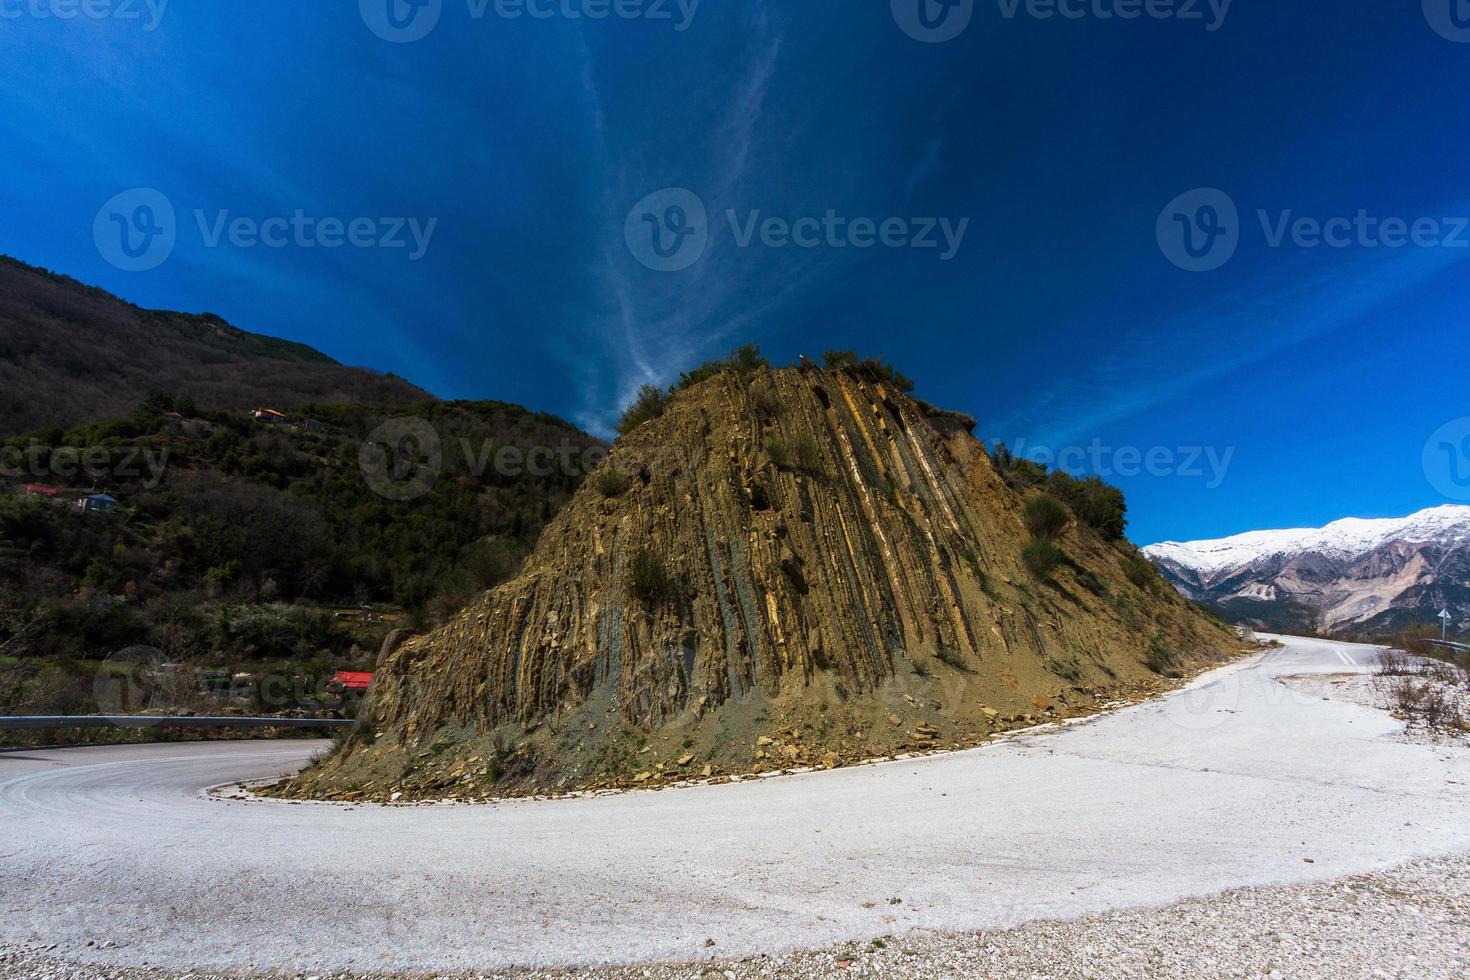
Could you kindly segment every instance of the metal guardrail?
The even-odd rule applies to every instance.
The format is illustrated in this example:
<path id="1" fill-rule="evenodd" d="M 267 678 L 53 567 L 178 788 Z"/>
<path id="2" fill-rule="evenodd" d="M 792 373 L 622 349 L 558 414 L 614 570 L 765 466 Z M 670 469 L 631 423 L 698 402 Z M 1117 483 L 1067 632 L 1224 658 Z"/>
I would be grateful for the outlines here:
<path id="1" fill-rule="evenodd" d="M 1434 646 L 1451 649 L 1462 652 L 1470 652 L 1470 644 L 1467 644 L 1444 640 L 1435 640 L 1431 639 L 1426 642 Z"/>
<path id="2" fill-rule="evenodd" d="M 306 718 L 155 716 L 0 716 L 0 731 L 60 729 L 144 728 L 286 728 L 309 729 L 342 729 L 352 727 L 357 722 L 346 719 L 310 719 Z"/>

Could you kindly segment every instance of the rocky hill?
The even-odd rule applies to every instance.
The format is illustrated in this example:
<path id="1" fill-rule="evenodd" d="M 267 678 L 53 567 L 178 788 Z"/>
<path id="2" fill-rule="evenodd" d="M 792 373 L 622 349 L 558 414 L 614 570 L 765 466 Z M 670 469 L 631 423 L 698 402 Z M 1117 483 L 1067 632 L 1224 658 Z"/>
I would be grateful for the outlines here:
<path id="1" fill-rule="evenodd" d="M 384 659 L 364 722 L 336 755 L 282 790 L 291 796 L 465 796 L 659 782 L 687 776 L 720 776 L 807 765 L 831 766 L 910 749 L 973 744 L 996 730 L 1091 711 L 1102 700 L 1154 688 L 1169 674 L 1232 647 L 1233 635 L 1183 602 L 1127 544 L 1112 545 L 1075 519 L 1043 532 L 1060 548 L 1055 569 L 1022 560 L 1030 535 L 1022 496 L 1008 485 L 956 415 L 939 414 L 859 371 L 806 368 L 720 372 L 679 392 L 655 418 L 620 439 L 606 468 L 590 478 L 547 528 L 520 576 L 490 592 L 439 631 L 411 640 Z"/>
<path id="2" fill-rule="evenodd" d="M 401 379 L 339 364 L 309 346 L 242 331 L 214 315 L 145 310 L 104 291 L 0 255 L 0 436 L 51 426 L 65 427 L 128 415 L 149 389 L 187 396 L 204 409 L 248 409 L 264 405 L 282 409 L 307 403 L 369 403 L 425 400 L 432 396 Z"/>
<path id="3" fill-rule="evenodd" d="M 1232 621 L 1256 627 L 1299 632 L 1314 627 L 1327 631 L 1386 632 L 1417 624 L 1436 624 L 1438 611 L 1448 608 L 1454 617 L 1452 629 L 1470 628 L 1470 507 L 1450 505 L 1426 510 L 1402 519 L 1345 519 L 1322 528 L 1252 532 L 1218 540 L 1159 544 L 1143 549 L 1185 596 L 1211 606 Z"/>

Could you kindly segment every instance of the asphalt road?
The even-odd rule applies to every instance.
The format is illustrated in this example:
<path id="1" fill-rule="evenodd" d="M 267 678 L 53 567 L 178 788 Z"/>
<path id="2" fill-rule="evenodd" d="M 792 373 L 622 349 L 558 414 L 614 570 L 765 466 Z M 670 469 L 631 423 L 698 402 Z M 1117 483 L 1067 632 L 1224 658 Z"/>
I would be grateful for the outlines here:
<path id="1" fill-rule="evenodd" d="M 438 970 L 680 959 L 761 952 L 926 929 L 980 929 L 1126 906 L 1160 905 L 1233 887 L 1334 878 L 1425 856 L 1470 851 L 1470 750 L 1404 743 L 1392 737 L 1402 726 L 1380 711 L 1292 692 L 1277 676 L 1367 669 L 1371 648 L 1290 638 L 1286 647 L 1202 678 L 1187 691 L 1083 724 L 960 753 L 739 784 L 546 802 L 396 808 L 211 800 L 207 786 L 289 772 L 316 743 L 207 743 L 0 753 L 0 943 L 58 944 L 52 955 L 85 962 L 297 970 Z"/>

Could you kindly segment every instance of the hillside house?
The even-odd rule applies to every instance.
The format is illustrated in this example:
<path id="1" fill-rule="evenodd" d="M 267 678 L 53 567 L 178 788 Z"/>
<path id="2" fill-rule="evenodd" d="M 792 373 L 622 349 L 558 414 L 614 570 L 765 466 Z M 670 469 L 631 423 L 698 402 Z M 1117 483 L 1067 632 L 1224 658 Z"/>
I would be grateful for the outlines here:
<path id="1" fill-rule="evenodd" d="M 361 699 L 366 696 L 369 690 L 374 676 L 372 672 L 337 671 L 327 686 L 328 693 L 338 696 L 344 701 Z"/>
<path id="2" fill-rule="evenodd" d="M 60 492 L 58 488 L 37 484 L 27 484 L 24 489 L 26 495 L 53 499 L 57 497 Z"/>
<path id="3" fill-rule="evenodd" d="M 104 494 L 95 494 L 84 497 L 78 501 L 79 508 L 85 512 L 92 513 L 112 512 L 118 505 L 118 500 L 110 495 Z"/>
<path id="4" fill-rule="evenodd" d="M 267 408 L 258 408 L 252 412 L 252 417 L 258 421 L 264 422 L 270 424 L 281 424 L 286 422 L 287 418 L 285 414 L 275 410 Z"/>

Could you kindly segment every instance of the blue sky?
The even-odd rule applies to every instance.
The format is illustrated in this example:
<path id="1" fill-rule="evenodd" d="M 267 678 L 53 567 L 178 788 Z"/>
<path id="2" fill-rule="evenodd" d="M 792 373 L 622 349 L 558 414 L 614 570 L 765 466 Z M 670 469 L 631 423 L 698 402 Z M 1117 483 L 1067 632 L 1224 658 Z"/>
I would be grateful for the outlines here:
<path id="1" fill-rule="evenodd" d="M 442 396 L 513 400 L 604 432 L 629 394 L 749 339 L 780 361 L 845 346 L 890 357 L 931 401 L 976 414 L 982 437 L 1102 465 L 1131 499 L 1131 538 L 1142 543 L 1399 513 L 1446 502 L 1420 461 L 1431 432 L 1470 412 L 1458 376 L 1469 352 L 1470 233 L 1446 219 L 1401 249 L 1354 232 L 1343 248 L 1270 238 L 1281 218 L 1430 220 L 1470 214 L 1469 42 L 1430 1 L 1346 11 L 1338 4 L 1189 3 L 1190 17 L 1102 18 L 1119 0 L 1088 0 L 1082 18 L 1038 17 L 1006 0 L 975 0 L 968 25 L 953 40 L 927 44 L 904 32 L 919 2 L 699 2 L 622 0 L 637 17 L 587 18 L 599 0 L 538 0 L 548 17 L 501 17 L 493 0 L 440 0 L 437 25 L 421 40 L 393 44 L 368 27 L 389 3 L 174 3 L 97 8 L 111 16 L 58 18 L 52 0 L 0 0 L 0 250 L 103 286 L 143 305 L 217 312 L 245 328 L 308 342 L 343 361 L 398 372 Z M 208 238 L 220 219 L 258 222 L 299 212 L 310 218 L 369 219 L 378 242 L 399 218 L 434 223 L 426 248 L 262 246 Z M 97 248 L 92 227 L 105 201 L 139 186 L 159 190 L 176 212 L 173 251 L 151 271 L 122 271 Z M 679 272 L 647 268 L 624 235 L 634 204 L 666 188 L 687 188 L 706 210 L 704 251 Z M 1238 248 L 1219 269 L 1191 273 L 1172 263 L 1167 204 L 1199 187 L 1222 190 L 1237 210 Z M 825 218 L 922 231 L 930 218 L 964 230 L 954 250 L 858 244 L 856 230 L 807 248 L 739 230 L 768 219 Z M 1204 218 L 1190 202 L 1175 210 L 1202 235 Z"/>

